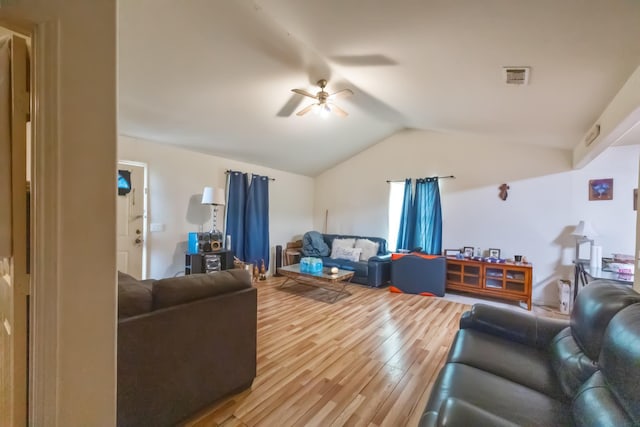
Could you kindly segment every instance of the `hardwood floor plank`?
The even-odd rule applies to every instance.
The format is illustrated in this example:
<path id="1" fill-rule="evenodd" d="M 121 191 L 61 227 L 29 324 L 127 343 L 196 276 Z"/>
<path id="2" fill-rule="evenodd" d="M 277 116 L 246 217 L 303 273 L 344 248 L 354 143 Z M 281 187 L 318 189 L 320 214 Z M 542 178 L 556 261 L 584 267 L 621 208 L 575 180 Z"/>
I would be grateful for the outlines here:
<path id="1" fill-rule="evenodd" d="M 444 361 L 451 342 L 458 328 L 459 317 L 469 306 L 437 298 L 391 293 L 386 289 L 374 289 L 351 284 L 346 287 L 350 295 L 328 304 L 335 294 L 331 291 L 293 284 L 280 290 L 281 277 L 257 283 L 258 295 L 257 374 L 251 389 L 222 400 L 205 409 L 184 424 L 191 427 L 216 426 L 349 426 L 416 425 L 436 376 Z"/>

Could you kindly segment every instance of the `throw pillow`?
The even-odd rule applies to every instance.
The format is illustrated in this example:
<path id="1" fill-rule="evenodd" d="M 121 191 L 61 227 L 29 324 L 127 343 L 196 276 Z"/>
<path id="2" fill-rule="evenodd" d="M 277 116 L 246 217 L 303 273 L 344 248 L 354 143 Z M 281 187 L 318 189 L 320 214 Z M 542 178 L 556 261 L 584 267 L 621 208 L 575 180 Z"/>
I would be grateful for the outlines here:
<path id="1" fill-rule="evenodd" d="M 343 259 L 355 262 L 359 261 L 362 248 L 346 248 L 338 246 L 332 251 L 331 258 L 338 259 Z"/>
<path id="2" fill-rule="evenodd" d="M 355 247 L 362 249 L 360 257 L 360 261 L 368 261 L 368 259 L 377 255 L 379 249 L 380 243 L 372 241 L 368 239 L 357 239 L 355 243 Z"/>
<path id="3" fill-rule="evenodd" d="M 331 258 L 337 258 L 337 257 L 333 255 L 337 248 L 343 248 L 350 249 L 354 247 L 356 238 L 335 238 L 332 243 L 331 254 Z"/>

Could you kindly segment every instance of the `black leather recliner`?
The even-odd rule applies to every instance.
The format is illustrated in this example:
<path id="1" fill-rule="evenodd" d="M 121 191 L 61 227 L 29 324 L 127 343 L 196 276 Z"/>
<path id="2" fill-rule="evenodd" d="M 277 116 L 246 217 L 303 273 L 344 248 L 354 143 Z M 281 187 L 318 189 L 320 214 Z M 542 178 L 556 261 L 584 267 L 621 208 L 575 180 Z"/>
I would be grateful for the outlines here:
<path id="1" fill-rule="evenodd" d="M 419 426 L 511 426 L 516 425 L 539 426 L 640 426 L 640 295 L 627 286 L 595 280 L 579 293 L 569 322 L 533 316 L 525 313 L 478 304 L 463 315 L 446 363 L 436 380 Z"/>

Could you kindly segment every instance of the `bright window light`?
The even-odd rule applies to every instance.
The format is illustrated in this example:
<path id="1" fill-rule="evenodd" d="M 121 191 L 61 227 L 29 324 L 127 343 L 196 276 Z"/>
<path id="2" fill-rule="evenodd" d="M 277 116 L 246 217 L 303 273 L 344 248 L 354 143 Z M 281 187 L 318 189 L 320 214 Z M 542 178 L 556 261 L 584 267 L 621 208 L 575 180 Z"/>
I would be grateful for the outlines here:
<path id="1" fill-rule="evenodd" d="M 397 242 L 402 206 L 404 195 L 405 181 L 400 182 L 391 182 L 389 188 L 390 188 L 389 197 L 389 207 L 388 216 L 389 220 L 388 227 L 388 238 L 387 240 L 389 251 L 395 251 Z"/>

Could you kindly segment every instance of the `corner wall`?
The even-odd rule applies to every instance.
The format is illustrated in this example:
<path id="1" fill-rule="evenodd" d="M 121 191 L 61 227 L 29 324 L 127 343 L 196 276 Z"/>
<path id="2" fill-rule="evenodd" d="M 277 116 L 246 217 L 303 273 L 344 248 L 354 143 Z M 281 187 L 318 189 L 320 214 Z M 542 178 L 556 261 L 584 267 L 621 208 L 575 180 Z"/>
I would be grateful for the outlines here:
<path id="1" fill-rule="evenodd" d="M 557 305 L 556 278 L 571 277 L 576 242 L 570 234 L 581 218 L 590 220 L 600 235 L 596 240 L 606 255 L 612 252 L 633 253 L 635 245 L 635 228 L 636 214 L 632 208 L 632 190 L 637 186 L 639 146 L 612 147 L 581 170 L 572 170 L 572 151 L 545 147 L 515 145 L 472 136 L 408 130 L 395 135 L 317 177 L 314 227 L 322 230 L 325 212 L 328 208 L 328 232 L 382 236 L 387 237 L 388 180 L 434 176 L 456 175 L 456 179 L 445 179 L 440 182 L 443 217 L 443 248 L 479 247 L 485 251 L 489 248 L 500 248 L 504 257 L 523 254 L 534 264 L 534 301 L 539 304 Z M 588 180 L 597 178 L 614 178 L 614 199 L 610 201 L 588 201 Z M 506 202 L 498 198 L 498 188 L 503 182 L 511 185 Z"/>
<path id="2" fill-rule="evenodd" d="M 165 225 L 165 231 L 147 234 L 147 269 L 149 278 L 162 278 L 184 273 L 184 255 L 187 249 L 188 232 L 210 229 L 211 219 L 211 208 L 200 204 L 202 190 L 204 186 L 226 187 L 226 170 L 231 169 L 268 176 L 276 179 L 269 184 L 271 267 L 273 273 L 274 247 L 287 243 L 312 228 L 313 198 L 313 178 L 191 151 L 177 147 L 125 136 L 119 136 L 118 159 L 148 163 L 148 224 L 160 223 Z M 218 228 L 222 229 L 224 222 L 223 208 L 218 212 Z"/>

